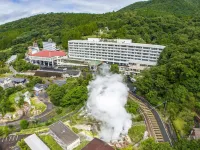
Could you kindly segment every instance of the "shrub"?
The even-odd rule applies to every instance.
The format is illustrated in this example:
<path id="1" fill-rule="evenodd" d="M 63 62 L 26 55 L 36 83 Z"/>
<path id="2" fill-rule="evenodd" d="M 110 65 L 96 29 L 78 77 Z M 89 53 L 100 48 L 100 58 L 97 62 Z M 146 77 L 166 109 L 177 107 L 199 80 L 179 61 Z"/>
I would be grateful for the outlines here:
<path id="1" fill-rule="evenodd" d="M 22 120 L 21 119 L 20 124 L 21 129 L 27 129 L 29 125 L 29 122 L 26 120 Z"/>

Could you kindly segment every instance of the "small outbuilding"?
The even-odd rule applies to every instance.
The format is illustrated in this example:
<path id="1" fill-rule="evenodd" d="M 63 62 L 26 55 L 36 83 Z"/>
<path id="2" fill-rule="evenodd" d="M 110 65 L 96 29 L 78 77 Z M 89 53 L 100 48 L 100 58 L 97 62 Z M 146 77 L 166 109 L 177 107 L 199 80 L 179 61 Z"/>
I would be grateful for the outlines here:
<path id="1" fill-rule="evenodd" d="M 31 135 L 24 139 L 25 143 L 28 145 L 31 150 L 50 150 L 50 148 L 48 148 L 46 144 L 35 134 L 34 134 L 32 135 Z"/>
<path id="2" fill-rule="evenodd" d="M 48 85 L 46 84 L 39 84 L 39 83 L 35 85 L 34 88 L 35 91 L 42 91 L 48 88 Z"/>
<path id="3" fill-rule="evenodd" d="M 50 133 L 59 145 L 65 150 L 72 150 L 79 145 L 80 145 L 80 139 L 78 135 L 76 134 L 60 121 L 58 122 L 57 122 L 49 126 L 50 130 Z"/>
<path id="4" fill-rule="evenodd" d="M 13 77 L 12 82 L 16 84 L 25 83 L 26 81 L 26 79 L 22 78 L 14 78 Z"/>
<path id="5" fill-rule="evenodd" d="M 34 90 L 36 95 L 38 96 L 40 92 L 41 92 L 47 89 L 48 87 L 48 85 L 46 84 L 39 84 L 39 83 L 35 85 L 33 89 Z"/>

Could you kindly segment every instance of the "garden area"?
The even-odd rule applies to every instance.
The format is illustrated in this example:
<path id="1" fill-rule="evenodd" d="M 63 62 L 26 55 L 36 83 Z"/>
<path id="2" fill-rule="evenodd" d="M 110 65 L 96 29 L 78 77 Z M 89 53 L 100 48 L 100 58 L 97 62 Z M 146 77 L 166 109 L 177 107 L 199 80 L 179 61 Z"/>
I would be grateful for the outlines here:
<path id="1" fill-rule="evenodd" d="M 24 113 L 28 115 L 29 117 L 38 115 L 45 111 L 47 107 L 44 103 L 40 101 L 35 97 L 31 97 L 32 95 L 32 93 L 28 91 L 26 90 L 28 89 L 23 89 L 20 91 L 15 92 L 8 97 L 7 102 L 9 104 L 9 108 L 10 108 L 3 116 L 2 114 L 1 122 L 3 122 L 17 120 L 24 115 Z"/>
<path id="2" fill-rule="evenodd" d="M 43 127 L 39 127 L 33 128 L 23 129 L 19 132 L 16 132 L 17 135 L 30 134 L 38 133 L 43 132 L 48 132 L 49 130 L 50 129 L 46 126 L 41 126 Z"/>
<path id="3" fill-rule="evenodd" d="M 64 150 L 60 147 L 59 143 L 58 145 L 57 143 L 53 138 L 52 136 L 48 135 L 41 135 L 39 136 L 42 141 L 51 149 L 49 150 Z"/>
<path id="4" fill-rule="evenodd" d="M 44 103 L 40 101 L 35 97 L 34 97 L 30 100 L 31 102 L 31 111 L 30 112 L 31 116 L 35 116 L 40 114 L 45 111 L 47 107 Z"/>

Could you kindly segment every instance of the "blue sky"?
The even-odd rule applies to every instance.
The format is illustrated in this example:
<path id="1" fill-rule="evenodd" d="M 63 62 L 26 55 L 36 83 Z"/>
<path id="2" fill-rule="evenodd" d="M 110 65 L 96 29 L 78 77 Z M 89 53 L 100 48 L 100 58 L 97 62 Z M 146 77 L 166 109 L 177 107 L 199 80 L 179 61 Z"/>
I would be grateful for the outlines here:
<path id="1" fill-rule="evenodd" d="M 0 0 L 0 24 L 1 24 L 22 18 L 38 14 L 52 12 L 69 12 L 80 13 L 78 12 L 87 13 L 104 13 L 109 12 L 115 10 L 115 11 L 128 5 L 141 0 Z"/>

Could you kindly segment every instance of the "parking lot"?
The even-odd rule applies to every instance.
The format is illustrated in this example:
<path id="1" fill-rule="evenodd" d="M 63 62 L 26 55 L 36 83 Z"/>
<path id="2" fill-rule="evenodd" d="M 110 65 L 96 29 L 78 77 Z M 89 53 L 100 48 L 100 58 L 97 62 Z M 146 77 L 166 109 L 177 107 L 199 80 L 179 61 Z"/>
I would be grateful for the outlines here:
<path id="1" fill-rule="evenodd" d="M 11 135 L 5 138 L 2 138 L 0 142 L 3 143 L 3 142 L 12 141 L 10 142 L 14 141 L 17 141 L 18 139 L 18 135 Z"/>
<path id="2" fill-rule="evenodd" d="M 11 147 L 15 146 L 17 142 L 24 138 L 28 136 L 29 135 L 10 135 L 4 138 L 0 138 L 0 150 L 11 150 Z"/>

